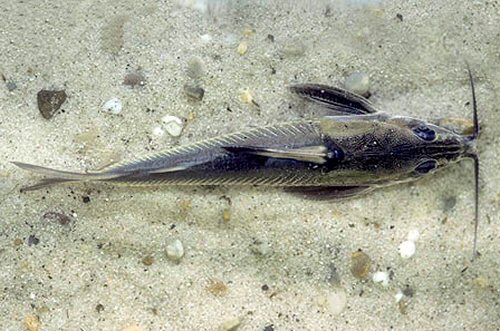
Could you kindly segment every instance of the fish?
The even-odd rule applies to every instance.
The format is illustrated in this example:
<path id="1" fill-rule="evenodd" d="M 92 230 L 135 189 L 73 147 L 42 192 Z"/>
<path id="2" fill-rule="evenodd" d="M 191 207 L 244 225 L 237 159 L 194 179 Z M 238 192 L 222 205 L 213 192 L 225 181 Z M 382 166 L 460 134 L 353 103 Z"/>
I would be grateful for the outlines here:
<path id="1" fill-rule="evenodd" d="M 62 183 L 85 182 L 96 181 L 137 186 L 143 185 L 250 186 L 267 186 L 280 187 L 287 191 L 311 199 L 335 199 L 352 197 L 386 186 L 418 180 L 461 160 L 468 158 L 474 160 L 475 184 L 475 217 L 473 258 L 477 253 L 477 237 L 479 214 L 479 159 L 475 144 L 480 132 L 472 71 L 468 68 L 470 86 L 472 91 L 473 119 L 474 130 L 471 134 L 463 135 L 445 127 L 412 117 L 390 115 L 378 109 L 366 98 L 341 88 L 318 84 L 297 84 L 289 87 L 291 93 L 326 110 L 326 115 L 254 128 L 175 147 L 132 160 L 126 160 L 97 171 L 79 172 L 59 170 L 21 162 L 13 162 L 16 166 L 47 177 L 36 184 L 22 188 L 24 192 Z"/>

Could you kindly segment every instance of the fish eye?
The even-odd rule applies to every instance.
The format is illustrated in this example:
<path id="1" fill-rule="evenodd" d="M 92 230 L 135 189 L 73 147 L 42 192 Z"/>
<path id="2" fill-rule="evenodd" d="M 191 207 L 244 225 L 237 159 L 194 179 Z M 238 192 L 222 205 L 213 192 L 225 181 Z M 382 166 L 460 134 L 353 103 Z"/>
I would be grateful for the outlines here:
<path id="1" fill-rule="evenodd" d="M 421 175 L 423 175 L 427 174 L 438 167 L 438 164 L 436 160 L 427 160 L 422 162 L 415 168 L 415 172 Z"/>
<path id="2" fill-rule="evenodd" d="M 414 134 L 418 136 L 421 139 L 425 141 L 431 142 L 435 140 L 436 138 L 436 132 L 430 128 L 422 124 L 415 127 L 413 129 Z"/>

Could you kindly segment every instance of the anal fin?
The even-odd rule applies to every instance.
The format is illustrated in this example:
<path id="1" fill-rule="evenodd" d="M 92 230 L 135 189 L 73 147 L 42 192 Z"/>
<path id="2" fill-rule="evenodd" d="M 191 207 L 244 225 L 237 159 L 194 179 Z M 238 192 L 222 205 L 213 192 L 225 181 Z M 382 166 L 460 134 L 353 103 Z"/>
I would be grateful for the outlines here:
<path id="1" fill-rule="evenodd" d="M 309 200 L 328 200 L 348 198 L 369 192 L 374 188 L 370 186 L 305 186 L 303 187 L 289 187 L 285 189 L 285 191 Z"/>

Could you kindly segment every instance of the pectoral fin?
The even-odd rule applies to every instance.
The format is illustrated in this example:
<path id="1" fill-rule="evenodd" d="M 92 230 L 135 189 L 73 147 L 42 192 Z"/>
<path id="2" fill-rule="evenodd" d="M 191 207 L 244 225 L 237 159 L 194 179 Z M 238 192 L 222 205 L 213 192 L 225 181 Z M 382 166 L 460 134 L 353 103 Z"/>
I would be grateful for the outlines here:
<path id="1" fill-rule="evenodd" d="M 222 148 L 232 153 L 243 153 L 256 155 L 265 157 L 281 159 L 288 159 L 305 162 L 309 162 L 319 164 L 324 164 L 327 160 L 327 148 L 323 145 L 318 145 L 314 146 L 310 146 L 294 148 L 266 148 L 250 146 L 227 146 Z"/>
<path id="2" fill-rule="evenodd" d="M 351 197 L 371 191 L 374 188 L 370 186 L 306 186 L 304 187 L 290 187 L 285 189 L 285 191 L 301 197 L 306 199 L 315 200 L 329 200 L 347 198 Z"/>
<path id="3" fill-rule="evenodd" d="M 344 115 L 348 114 L 353 115 L 362 115 L 376 113 L 377 111 L 369 101 L 361 96 L 343 89 L 317 84 L 300 84 L 296 85 L 290 86 L 290 91 L 307 100 L 315 102 L 334 111 Z"/>

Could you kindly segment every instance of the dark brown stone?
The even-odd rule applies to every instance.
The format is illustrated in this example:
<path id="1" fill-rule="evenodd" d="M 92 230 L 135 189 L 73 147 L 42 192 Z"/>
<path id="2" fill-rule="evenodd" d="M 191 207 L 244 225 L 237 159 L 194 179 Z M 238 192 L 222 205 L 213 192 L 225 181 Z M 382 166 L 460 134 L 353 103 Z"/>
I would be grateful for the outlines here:
<path id="1" fill-rule="evenodd" d="M 46 120 L 52 118 L 57 111 L 66 100 L 67 96 L 64 90 L 58 91 L 46 90 L 42 90 L 37 93 L 37 97 L 38 107 L 41 114 Z"/>

